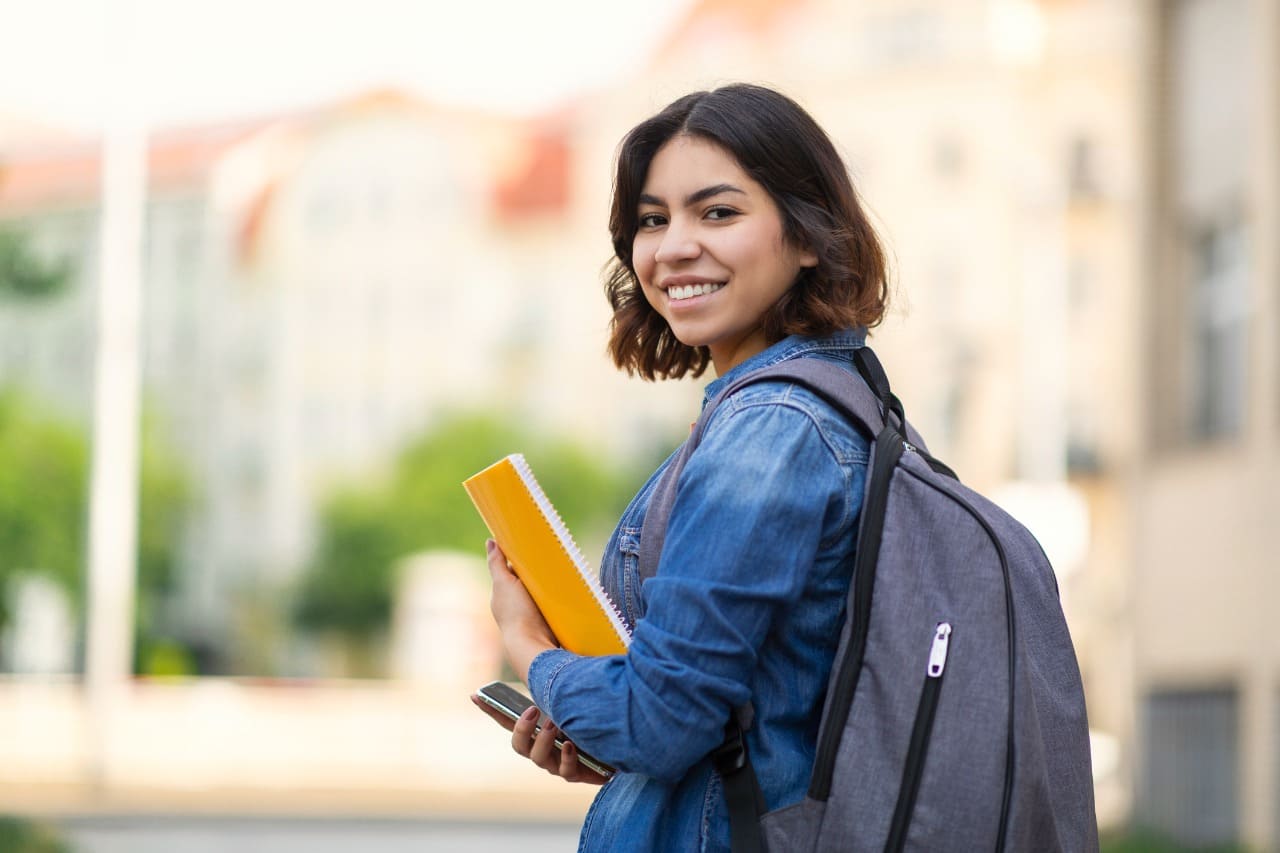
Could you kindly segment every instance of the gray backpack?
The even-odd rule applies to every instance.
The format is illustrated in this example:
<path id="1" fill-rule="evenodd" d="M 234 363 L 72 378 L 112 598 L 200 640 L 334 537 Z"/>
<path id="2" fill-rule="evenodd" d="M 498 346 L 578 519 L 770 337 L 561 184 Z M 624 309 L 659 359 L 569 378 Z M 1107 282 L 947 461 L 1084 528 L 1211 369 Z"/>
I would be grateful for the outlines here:
<path id="1" fill-rule="evenodd" d="M 1098 846 L 1087 722 L 1082 684 L 1052 570 L 1035 537 L 1001 509 L 958 482 L 951 470 L 930 456 L 903 413 L 873 352 L 863 347 L 853 357 L 862 379 L 835 363 L 797 357 L 744 375 L 711 401 L 654 492 L 641 534 L 640 576 L 655 573 L 678 478 L 716 406 L 748 383 L 783 380 L 808 388 L 842 414 L 873 443 L 845 619 L 828 687 L 809 788 L 803 801 L 766 814 L 743 734 L 750 725 L 750 706 L 736 711 L 713 758 L 725 787 L 734 853 L 813 851 L 1036 851 L 1096 851 Z"/>

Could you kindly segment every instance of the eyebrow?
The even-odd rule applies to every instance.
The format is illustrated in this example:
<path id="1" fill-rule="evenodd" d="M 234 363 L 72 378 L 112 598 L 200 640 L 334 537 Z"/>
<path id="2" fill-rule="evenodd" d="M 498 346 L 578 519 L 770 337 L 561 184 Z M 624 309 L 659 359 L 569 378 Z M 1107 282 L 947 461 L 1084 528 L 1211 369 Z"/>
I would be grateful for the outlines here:
<path id="1" fill-rule="evenodd" d="M 721 183 L 699 189 L 684 198 L 684 205 L 688 207 L 715 196 L 726 193 L 736 193 L 746 195 L 745 191 L 738 187 L 727 183 Z M 665 202 L 659 197 L 645 193 L 641 193 L 638 198 L 638 204 L 643 205 L 665 206 Z"/>

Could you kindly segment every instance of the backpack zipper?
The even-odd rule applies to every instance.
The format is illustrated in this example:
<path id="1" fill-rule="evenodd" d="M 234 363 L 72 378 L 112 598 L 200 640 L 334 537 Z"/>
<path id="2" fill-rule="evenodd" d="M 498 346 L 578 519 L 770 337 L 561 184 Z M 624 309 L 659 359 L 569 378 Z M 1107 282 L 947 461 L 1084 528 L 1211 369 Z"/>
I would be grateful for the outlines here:
<path id="1" fill-rule="evenodd" d="M 820 730 L 808 797 L 824 803 L 830 798 L 836 761 L 865 657 L 872 594 L 887 505 L 890 481 L 907 443 L 889 424 L 876 437 L 870 482 L 867 490 L 853 573 L 850 641 L 844 654 L 836 659 L 834 676 L 823 713 L 824 724 Z M 1008 673 L 1005 766 L 998 835 L 994 850 L 1000 853 L 1005 849 L 1012 801 L 1015 748 L 1014 713 L 1016 701 L 1015 613 L 1007 554 L 991 527 L 969 501 L 908 470 L 908 474 L 942 492 L 958 503 L 984 529 L 1000 560 L 1005 598 Z M 934 471 L 958 480 L 945 465 L 938 463 L 942 470 L 930 464 Z M 931 460 L 925 453 L 920 453 L 921 458 Z"/>
<path id="2" fill-rule="evenodd" d="M 951 493 L 933 483 L 934 488 L 938 488 L 962 506 L 986 532 L 999 558 L 1003 578 L 1006 620 L 1007 658 L 1008 683 L 1007 688 L 1006 745 L 1005 768 L 998 836 L 994 849 L 998 853 L 1003 853 L 1007 839 L 1012 801 L 1014 772 L 1016 761 L 1016 743 L 1014 721 L 1016 702 L 1017 673 L 1015 649 L 1016 640 L 1015 613 L 1008 556 L 990 525 L 970 502 L 962 496 Z M 909 472 L 918 479 L 924 480 L 913 472 Z"/>
<path id="3" fill-rule="evenodd" d="M 959 481 L 958 475 L 947 465 L 904 439 L 903 444 L 905 451 L 917 454 L 934 472 L 948 477 L 953 480 Z"/>
<path id="4" fill-rule="evenodd" d="M 944 673 L 952 628 L 949 622 L 940 622 L 934 629 L 924 683 L 912 730 L 900 789 L 885 847 L 886 853 L 897 853 L 904 848 L 908 829 L 922 777 Z"/>

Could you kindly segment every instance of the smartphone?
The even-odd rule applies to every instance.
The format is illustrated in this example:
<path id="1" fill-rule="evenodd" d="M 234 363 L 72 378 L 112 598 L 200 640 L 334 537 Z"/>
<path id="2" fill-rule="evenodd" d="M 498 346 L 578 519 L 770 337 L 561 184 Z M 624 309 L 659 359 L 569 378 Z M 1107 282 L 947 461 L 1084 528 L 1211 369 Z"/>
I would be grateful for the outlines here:
<path id="1" fill-rule="evenodd" d="M 531 699 L 503 682 L 495 681 L 480 688 L 477 692 L 478 696 L 488 705 L 514 721 L 519 719 L 525 710 L 534 704 Z M 616 772 L 613 768 L 578 750 L 578 762 L 605 777 L 610 777 Z M 534 730 L 540 732 L 548 718 L 544 712 L 540 717 Z M 557 749 L 561 748 L 567 740 L 562 737 L 557 737 L 554 744 Z"/>

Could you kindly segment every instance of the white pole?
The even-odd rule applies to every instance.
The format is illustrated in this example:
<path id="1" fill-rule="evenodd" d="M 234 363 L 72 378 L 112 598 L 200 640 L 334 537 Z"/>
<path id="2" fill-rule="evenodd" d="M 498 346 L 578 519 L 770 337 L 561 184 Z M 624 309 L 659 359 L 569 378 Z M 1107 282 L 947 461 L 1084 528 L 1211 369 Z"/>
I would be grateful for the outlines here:
<path id="1" fill-rule="evenodd" d="M 89 519 L 86 667 L 88 773 L 93 784 L 109 785 L 109 742 L 115 710 L 131 672 L 138 515 L 140 344 L 146 181 L 146 134 L 138 103 L 140 77 L 134 71 L 132 2 L 123 0 L 108 8 L 107 114 L 102 159 L 102 204 Z"/>

